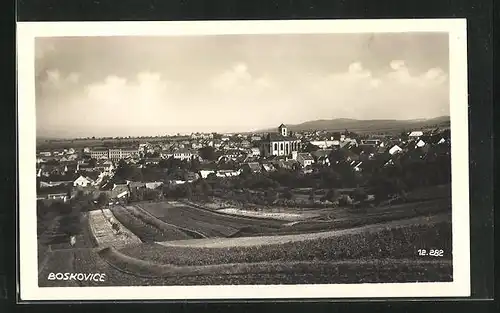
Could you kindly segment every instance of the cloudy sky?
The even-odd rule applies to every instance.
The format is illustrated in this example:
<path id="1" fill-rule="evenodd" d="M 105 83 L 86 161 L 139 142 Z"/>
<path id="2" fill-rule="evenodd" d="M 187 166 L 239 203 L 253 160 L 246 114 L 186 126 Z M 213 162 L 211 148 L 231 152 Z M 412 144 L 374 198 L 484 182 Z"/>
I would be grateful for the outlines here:
<path id="1" fill-rule="evenodd" d="M 79 37 L 37 38 L 35 46 L 37 131 L 39 136 L 67 136 L 71 137 L 157 135 L 203 131 L 236 132 L 272 127 L 284 123 L 293 124 L 316 119 L 350 118 L 359 119 L 399 119 L 430 118 L 449 114 L 449 97 L 448 74 L 449 67 L 447 34 L 431 33 L 390 34 L 254 35 L 145 37 Z"/>

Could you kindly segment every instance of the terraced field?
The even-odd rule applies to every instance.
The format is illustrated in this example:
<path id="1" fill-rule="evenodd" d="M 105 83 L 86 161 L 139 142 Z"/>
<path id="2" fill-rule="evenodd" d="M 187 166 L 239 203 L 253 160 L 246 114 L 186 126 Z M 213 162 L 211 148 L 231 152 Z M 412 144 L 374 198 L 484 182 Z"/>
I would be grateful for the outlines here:
<path id="1" fill-rule="evenodd" d="M 195 238 L 203 238 L 203 236 L 184 231 L 173 225 L 165 223 L 158 219 L 150 215 L 138 208 L 133 206 L 113 206 L 111 210 L 113 214 L 119 222 L 141 239 L 141 241 L 146 242 L 177 240 L 183 240 Z"/>
<path id="2" fill-rule="evenodd" d="M 208 237 L 228 237 L 238 232 L 242 229 L 254 227 L 258 228 L 261 233 L 271 232 L 277 230 L 285 223 L 284 221 L 249 218 L 213 212 L 178 202 L 164 202 L 160 203 L 153 203 L 141 204 L 140 207 L 152 215 L 165 222 L 171 224 L 198 232 Z"/>
<path id="3" fill-rule="evenodd" d="M 343 231 L 324 233 L 320 236 L 313 236 L 280 242 L 265 241 L 257 245 L 209 245 L 205 247 L 198 245 L 182 245 L 180 241 L 171 241 L 165 246 L 153 243 L 146 243 L 117 250 L 113 248 L 97 249 L 84 248 L 49 251 L 50 256 L 46 265 L 39 275 L 40 286 L 108 286 L 165 285 L 248 284 L 352 283 L 373 282 L 448 281 L 452 280 L 451 247 L 451 225 L 447 216 L 433 218 L 425 223 L 412 219 L 401 222 L 386 223 L 376 226 L 366 226 Z M 63 282 L 47 281 L 48 272 L 97 272 L 106 274 L 106 282 Z M 421 248 L 428 248 L 440 246 L 446 252 L 441 259 L 418 257 L 417 250 Z M 231 239 L 201 239 L 206 240 L 233 240 Z M 196 242 L 201 240 L 190 240 Z"/>
<path id="4" fill-rule="evenodd" d="M 442 188 L 436 192 L 424 191 L 414 196 L 416 202 L 357 210 L 353 208 L 321 209 L 322 217 L 293 222 L 221 213 L 196 204 L 177 202 L 145 203 L 128 206 L 114 206 L 107 210 L 94 211 L 82 215 L 83 231 L 77 237 L 77 245 L 70 246 L 67 239 L 47 245 L 40 242 L 39 252 L 39 286 L 104 286 L 256 284 L 351 283 L 451 281 L 453 276 L 452 257 L 450 199 L 440 196 L 448 191 Z M 80 281 L 47 281 L 49 272 L 106 273 L 106 282 Z M 445 252 L 441 258 L 418 256 L 417 249 L 432 249 L 438 247 Z M 57 237 L 57 220 L 45 238 Z"/>

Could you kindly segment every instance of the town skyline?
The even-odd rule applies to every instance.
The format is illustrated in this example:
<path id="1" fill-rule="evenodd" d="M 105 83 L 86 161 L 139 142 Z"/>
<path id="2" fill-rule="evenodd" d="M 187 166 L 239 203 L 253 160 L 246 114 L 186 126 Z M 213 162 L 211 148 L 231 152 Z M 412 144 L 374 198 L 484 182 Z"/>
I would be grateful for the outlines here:
<path id="1" fill-rule="evenodd" d="M 328 120 L 322 119 L 324 120 L 307 121 L 297 124 L 280 123 L 263 128 L 240 131 L 213 131 L 209 130 L 203 131 L 195 131 L 179 132 L 163 133 L 143 135 L 112 135 L 90 136 L 85 136 L 73 137 L 37 135 L 37 139 L 44 140 L 69 140 L 73 139 L 98 138 L 131 138 L 150 137 L 187 136 L 193 134 L 222 134 L 226 135 L 233 134 L 263 134 L 276 131 L 278 125 L 283 124 L 289 128 L 294 128 L 304 124 L 321 122 L 326 121 L 343 121 L 365 123 L 376 122 L 380 122 L 423 123 L 431 121 L 445 122 L 446 119 L 449 123 L 450 115 L 446 115 L 444 116 L 440 116 L 423 119 L 406 119 L 408 120 L 384 119 L 362 120 L 344 118 L 340 118 Z M 321 128 L 305 130 L 301 130 L 300 132 L 309 131 L 319 131 L 334 132 L 343 130 L 346 128 L 339 127 L 335 129 L 327 129 Z M 416 128 L 420 128 L 421 125 L 416 125 Z M 407 126 L 411 127 L 410 124 Z M 424 124 L 422 125 L 429 126 Z"/>
<path id="2" fill-rule="evenodd" d="M 36 89 L 37 137 L 99 137 L 156 136 L 169 134 L 199 132 L 217 132 L 222 133 L 249 132 L 272 128 L 282 123 L 293 125 L 315 120 L 341 118 L 363 120 L 393 119 L 398 120 L 420 119 L 449 116 L 448 55 L 448 36 L 443 33 L 408 33 L 402 34 L 254 35 L 171 37 L 85 37 L 37 38 L 36 43 Z"/>

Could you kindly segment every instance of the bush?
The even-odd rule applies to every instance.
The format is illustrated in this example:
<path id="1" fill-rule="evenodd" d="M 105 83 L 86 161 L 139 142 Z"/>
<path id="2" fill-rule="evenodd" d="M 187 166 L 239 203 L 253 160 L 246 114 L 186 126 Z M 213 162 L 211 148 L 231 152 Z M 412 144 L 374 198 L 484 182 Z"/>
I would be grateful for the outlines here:
<path id="1" fill-rule="evenodd" d="M 338 198 L 338 202 L 340 206 L 352 205 L 353 203 L 353 199 L 348 195 L 343 195 Z"/>
<path id="2" fill-rule="evenodd" d="M 353 196 L 354 200 L 358 201 L 362 201 L 366 200 L 367 196 L 367 195 L 364 189 L 360 188 L 356 188 L 354 191 Z"/>

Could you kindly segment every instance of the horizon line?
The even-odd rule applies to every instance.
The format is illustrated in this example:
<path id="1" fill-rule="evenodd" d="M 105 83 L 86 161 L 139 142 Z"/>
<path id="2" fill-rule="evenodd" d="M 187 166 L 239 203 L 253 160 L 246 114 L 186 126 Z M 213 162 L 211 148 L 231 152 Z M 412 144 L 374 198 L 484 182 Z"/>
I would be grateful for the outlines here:
<path id="1" fill-rule="evenodd" d="M 105 135 L 95 136 L 61 137 L 41 135 L 36 135 L 36 140 L 82 140 L 92 138 L 98 139 L 103 138 L 124 138 L 159 137 L 182 136 L 188 136 L 192 134 L 235 134 L 258 133 L 266 132 L 273 128 L 272 126 L 262 127 L 262 128 L 245 131 L 193 131 L 189 133 L 168 133 L 160 134 L 138 135 L 134 136 L 130 135 Z M 359 119 L 342 117 L 330 119 L 321 119 L 311 120 L 293 124 L 281 123 L 292 127 L 308 123 L 324 121 L 346 120 L 363 122 L 370 121 L 398 121 L 402 122 L 423 121 L 441 118 L 450 118 L 450 115 L 442 115 L 438 116 L 425 118 L 397 119 Z"/>

